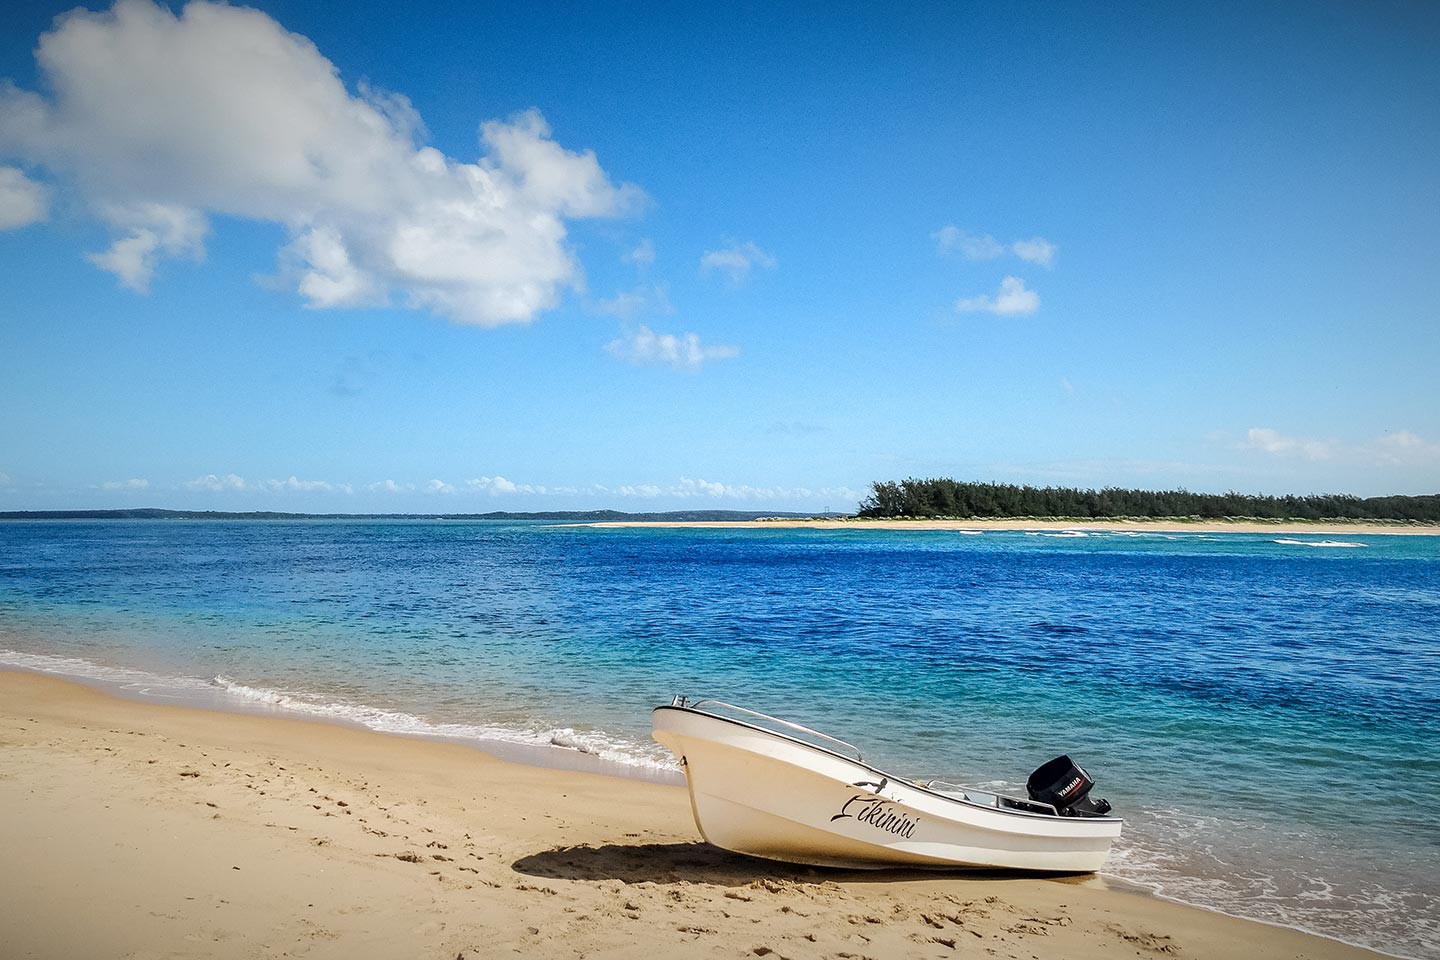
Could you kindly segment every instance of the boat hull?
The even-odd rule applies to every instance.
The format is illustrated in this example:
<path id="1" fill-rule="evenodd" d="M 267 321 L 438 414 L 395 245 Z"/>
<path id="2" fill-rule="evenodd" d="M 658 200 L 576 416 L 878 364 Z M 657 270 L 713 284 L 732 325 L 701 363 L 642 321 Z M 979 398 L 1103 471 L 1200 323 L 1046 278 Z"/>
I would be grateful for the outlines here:
<path id="1" fill-rule="evenodd" d="M 1072 873 L 1091 872 L 1101 867 L 1123 822 L 1117 818 L 1074 818 L 999 809 L 955 798 L 886 775 L 862 763 L 781 734 L 686 707 L 658 707 L 654 713 L 654 737 L 683 762 L 696 825 L 707 842 L 736 852 L 795 863 L 859 869 L 989 867 Z"/>

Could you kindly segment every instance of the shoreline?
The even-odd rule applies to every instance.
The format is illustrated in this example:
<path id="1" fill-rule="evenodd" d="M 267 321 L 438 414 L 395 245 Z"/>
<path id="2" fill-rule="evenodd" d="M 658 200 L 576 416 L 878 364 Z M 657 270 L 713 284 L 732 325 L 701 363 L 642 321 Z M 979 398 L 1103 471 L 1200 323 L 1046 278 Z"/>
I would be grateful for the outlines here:
<path id="1" fill-rule="evenodd" d="M 0 649 L 0 676 L 8 672 L 45 677 L 80 686 L 133 703 L 177 706 L 244 716 L 275 717 L 335 725 L 350 729 L 429 742 L 448 743 L 477 751 L 489 757 L 530 766 L 672 785 L 685 783 L 681 769 L 648 765 L 636 759 L 618 759 L 582 746 L 538 738 L 524 739 L 515 731 L 488 730 L 489 735 L 433 724 L 407 714 L 390 714 L 415 722 L 406 728 L 387 727 L 362 720 L 363 713 L 382 713 L 367 707 L 350 715 L 336 710 L 335 705 L 299 702 L 279 696 L 279 691 L 259 691 L 271 696 L 241 696 L 226 688 L 188 676 L 167 676 L 136 668 L 105 666 L 90 660 Z"/>
<path id="2" fill-rule="evenodd" d="M 1140 955 L 1354 958 L 1384 956 L 1335 940 L 1186 905 L 1096 878 L 872 874 L 797 868 L 732 855 L 700 843 L 682 787 L 509 762 L 474 747 L 341 725 L 319 718 L 253 714 L 126 699 L 50 675 L 0 669 L 0 806 L 7 810 L 0 836 L 18 872 L 34 880 L 0 906 L 0 929 L 24 957 L 114 954 L 188 945 L 184 955 L 236 957 L 304 945 L 315 956 L 355 956 L 358 937 L 377 955 L 476 957 L 522 952 L 553 956 L 635 956 L 638 942 L 681 945 L 692 955 L 834 956 L 840 953 L 926 957 L 943 955 L 972 940 L 1000 956 L 1029 956 L 1044 949 L 1079 958 Z M 106 904 L 90 915 L 75 909 L 82 902 Z"/>
<path id="3" fill-rule="evenodd" d="M 1126 531 L 1158 533 L 1269 533 L 1285 535 L 1369 535 L 1440 536 L 1440 525 L 1397 523 L 1303 521 L 1143 520 L 1118 519 L 1079 520 L 981 519 L 892 519 L 708 521 L 604 521 L 565 525 L 601 528 L 763 529 L 788 529 L 797 528 L 888 532 L 922 530 L 973 532 L 998 531 L 1068 531 L 1103 532 Z"/>

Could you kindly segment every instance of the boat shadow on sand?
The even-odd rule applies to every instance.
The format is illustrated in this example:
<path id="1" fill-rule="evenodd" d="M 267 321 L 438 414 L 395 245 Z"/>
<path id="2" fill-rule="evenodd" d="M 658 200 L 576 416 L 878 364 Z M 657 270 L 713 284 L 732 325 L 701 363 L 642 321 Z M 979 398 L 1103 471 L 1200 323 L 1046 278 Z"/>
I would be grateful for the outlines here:
<path id="1" fill-rule="evenodd" d="M 729 852 L 702 842 L 566 845 L 523 857 L 511 864 L 515 872 L 539 878 L 595 881 L 613 879 L 628 883 L 650 882 L 663 883 L 696 882 L 722 886 L 742 886 L 763 878 L 813 883 L 822 880 L 879 883 L 924 880 L 1030 880 L 1047 875 L 1032 872 L 979 868 L 942 870 L 890 869 L 870 871 L 790 865 Z M 1052 879 L 1073 880 L 1073 876 L 1049 875 Z"/>

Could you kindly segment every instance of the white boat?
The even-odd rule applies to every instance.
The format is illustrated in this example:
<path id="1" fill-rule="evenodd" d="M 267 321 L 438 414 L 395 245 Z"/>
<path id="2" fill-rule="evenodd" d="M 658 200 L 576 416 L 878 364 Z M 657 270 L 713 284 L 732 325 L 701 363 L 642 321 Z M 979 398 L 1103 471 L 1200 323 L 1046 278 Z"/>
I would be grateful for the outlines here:
<path id="1" fill-rule="evenodd" d="M 696 824 L 706 842 L 739 853 L 794 863 L 859 869 L 989 867 L 1070 873 L 1092 872 L 1101 868 L 1124 820 L 1106 815 L 1110 804 L 1087 795 L 1094 782 L 1066 757 L 1055 758 L 1031 775 L 1029 800 L 932 781 L 913 781 L 887 774 L 865 763 L 856 747 L 806 727 L 718 701 L 680 698 L 653 711 L 653 737 L 675 755 L 684 769 Z"/>

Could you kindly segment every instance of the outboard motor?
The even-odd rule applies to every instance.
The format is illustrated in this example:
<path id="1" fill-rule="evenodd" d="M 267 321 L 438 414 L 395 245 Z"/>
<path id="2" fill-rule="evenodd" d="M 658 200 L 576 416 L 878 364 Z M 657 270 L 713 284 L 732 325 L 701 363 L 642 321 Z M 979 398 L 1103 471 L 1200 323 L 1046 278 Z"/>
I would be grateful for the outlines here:
<path id="1" fill-rule="evenodd" d="M 1083 769 L 1073 762 L 1068 755 L 1063 755 L 1044 764 L 1032 773 L 1027 782 L 1028 793 L 1032 800 L 1053 805 L 1061 816 L 1080 817 L 1097 817 L 1107 815 L 1113 808 L 1107 800 L 1087 796 L 1095 783 Z"/>

